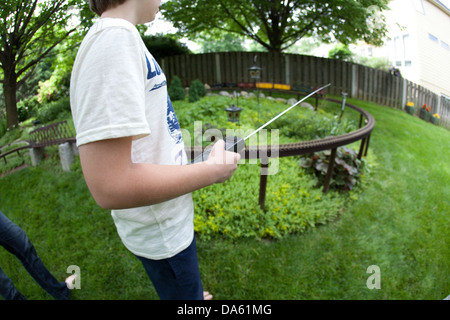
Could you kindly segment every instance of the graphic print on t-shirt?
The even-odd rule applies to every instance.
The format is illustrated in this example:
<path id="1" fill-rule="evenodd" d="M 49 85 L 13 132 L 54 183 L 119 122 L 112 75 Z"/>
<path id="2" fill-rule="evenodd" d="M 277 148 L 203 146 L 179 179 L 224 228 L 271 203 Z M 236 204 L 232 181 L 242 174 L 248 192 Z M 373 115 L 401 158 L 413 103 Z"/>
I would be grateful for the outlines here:
<path id="1" fill-rule="evenodd" d="M 170 136 L 174 139 L 175 143 L 178 144 L 183 142 L 182 135 L 179 123 L 175 113 L 169 96 L 167 94 L 167 123 Z M 157 90 L 167 86 L 167 83 L 164 75 L 160 67 L 154 58 L 152 58 L 153 66 L 152 68 L 152 64 L 145 54 L 148 69 L 147 80 L 150 80 L 162 74 L 164 76 L 161 82 L 154 85 L 150 91 Z"/>
<path id="2" fill-rule="evenodd" d="M 167 96 L 167 120 L 170 136 L 175 140 L 176 144 L 182 143 L 183 142 L 182 137 L 180 126 L 175 113 L 169 96 Z"/>
<path id="3" fill-rule="evenodd" d="M 152 66 L 146 54 L 145 54 L 148 70 L 147 76 L 147 80 L 149 80 L 153 78 L 158 75 L 161 75 L 162 72 L 161 69 L 157 63 L 154 58 L 152 58 L 155 69 L 153 70 Z"/>

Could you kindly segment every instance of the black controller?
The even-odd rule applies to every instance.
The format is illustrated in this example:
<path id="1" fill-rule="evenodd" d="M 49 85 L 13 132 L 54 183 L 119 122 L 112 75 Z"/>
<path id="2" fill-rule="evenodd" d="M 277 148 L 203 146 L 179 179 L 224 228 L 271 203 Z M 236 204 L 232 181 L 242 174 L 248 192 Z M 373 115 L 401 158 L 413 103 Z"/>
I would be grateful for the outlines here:
<path id="1" fill-rule="evenodd" d="M 238 137 L 232 136 L 227 136 L 225 139 L 225 150 L 238 153 L 242 151 L 245 147 L 245 143 L 244 139 Z M 195 163 L 202 162 L 208 159 L 208 157 L 212 149 L 212 147 L 208 147 L 202 154 L 194 158 L 194 160 L 190 163 Z"/>

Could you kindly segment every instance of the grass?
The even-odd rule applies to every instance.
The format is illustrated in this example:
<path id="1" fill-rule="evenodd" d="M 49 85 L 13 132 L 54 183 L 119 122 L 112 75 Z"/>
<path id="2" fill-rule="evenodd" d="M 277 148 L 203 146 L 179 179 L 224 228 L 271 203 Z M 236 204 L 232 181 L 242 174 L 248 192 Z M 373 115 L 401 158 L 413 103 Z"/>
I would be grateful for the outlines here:
<path id="1" fill-rule="evenodd" d="M 322 226 L 309 229 L 301 235 L 292 235 L 276 241 L 249 239 L 231 239 L 216 237 L 211 240 L 198 239 L 199 260 L 204 286 L 218 299 L 429 299 L 442 300 L 450 294 L 450 236 L 449 231 L 450 195 L 450 132 L 397 110 L 350 99 L 350 102 L 366 109 L 375 117 L 376 125 L 371 138 L 369 156 L 375 155 L 377 164 L 358 199 L 350 203 L 339 219 Z M 81 270 L 81 289 L 73 291 L 73 299 L 157 299 L 156 294 L 139 262 L 123 246 L 118 238 L 109 212 L 100 209 L 91 198 L 82 177 L 78 160 L 72 172 L 62 172 L 57 163 L 57 158 L 50 158 L 38 167 L 27 168 L 2 178 L 0 185 L 0 209 L 26 231 L 47 267 L 61 280 L 68 276 L 66 270 L 69 265 L 78 265 Z M 16 259 L 4 250 L 0 249 L 1 268 L 11 278 L 22 293 L 29 299 L 52 299 L 39 288 Z M 381 289 L 367 289 L 366 282 L 370 275 L 366 269 L 373 264 L 380 267 Z"/>

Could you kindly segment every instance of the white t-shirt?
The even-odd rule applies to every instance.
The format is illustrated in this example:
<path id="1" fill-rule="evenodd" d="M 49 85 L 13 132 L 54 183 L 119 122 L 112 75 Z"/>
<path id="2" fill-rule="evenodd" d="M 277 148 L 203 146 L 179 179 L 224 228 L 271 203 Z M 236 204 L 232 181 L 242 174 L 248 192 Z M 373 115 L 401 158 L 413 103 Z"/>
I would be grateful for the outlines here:
<path id="1" fill-rule="evenodd" d="M 149 163 L 171 165 L 186 165 L 187 159 L 180 127 L 167 92 L 166 78 L 158 64 L 146 48 L 135 26 L 126 20 L 109 18 L 100 20 L 92 26 L 81 45 L 73 68 L 70 93 L 72 113 L 77 134 L 77 146 L 105 139 L 133 136 L 132 161 L 136 163 Z M 118 233 L 126 247 L 134 254 L 151 259 L 163 259 L 173 256 L 188 247 L 193 238 L 193 203 L 191 193 L 178 198 L 154 205 L 123 210 L 113 210 L 112 214 Z"/>

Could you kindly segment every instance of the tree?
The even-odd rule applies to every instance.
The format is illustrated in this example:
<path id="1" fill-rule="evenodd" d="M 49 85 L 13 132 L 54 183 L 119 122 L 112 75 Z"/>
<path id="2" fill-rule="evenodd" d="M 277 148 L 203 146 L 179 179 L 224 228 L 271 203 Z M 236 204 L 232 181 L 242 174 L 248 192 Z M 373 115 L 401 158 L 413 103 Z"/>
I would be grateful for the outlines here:
<path id="1" fill-rule="evenodd" d="M 328 52 L 328 58 L 341 60 L 346 61 L 351 61 L 354 54 L 353 53 L 348 46 L 349 45 L 338 44 Z"/>
<path id="2" fill-rule="evenodd" d="M 312 36 L 321 38 L 322 41 L 327 42 L 337 40 L 344 44 L 348 44 L 361 39 L 371 44 L 380 45 L 383 37 L 386 33 L 386 29 L 382 20 L 375 23 L 368 23 L 375 13 L 387 9 L 388 0 L 337 0 L 333 1 L 317 0 L 199 0 L 170 0 L 163 4 L 161 11 L 164 17 L 173 23 L 182 35 L 196 36 L 202 32 L 213 32 L 218 29 L 223 31 L 235 33 L 252 39 L 271 52 L 282 52 L 304 37 Z"/>
<path id="3" fill-rule="evenodd" d="M 44 0 L 34 0 L 30 1 L 18 0 L 5 0 L 0 5 L 1 10 L 0 17 L 0 68 L 2 72 L 1 82 L 3 88 L 7 117 L 7 124 L 8 128 L 18 125 L 17 99 L 16 92 L 20 87 L 32 74 L 34 69 L 39 62 L 51 53 L 54 48 L 72 34 L 85 29 L 78 30 L 79 26 L 88 27 L 91 15 L 86 2 L 81 0 L 58 0 L 54 1 Z M 78 8 L 78 21 L 75 26 L 69 19 L 74 16 L 73 8 Z"/>
<path id="4" fill-rule="evenodd" d="M 245 51 L 246 50 L 242 43 L 242 37 L 229 33 L 222 33 L 222 35 L 212 35 L 209 33 L 200 36 L 198 43 L 202 46 L 202 53 L 219 52 Z M 215 40 L 220 37 L 220 41 Z"/>
<path id="5" fill-rule="evenodd" d="M 159 35 L 143 35 L 141 36 L 145 45 L 152 55 L 157 61 L 161 61 L 162 58 L 178 55 L 189 54 L 190 52 L 189 48 L 184 44 L 180 42 L 173 38 L 166 36 L 158 34 Z"/>

